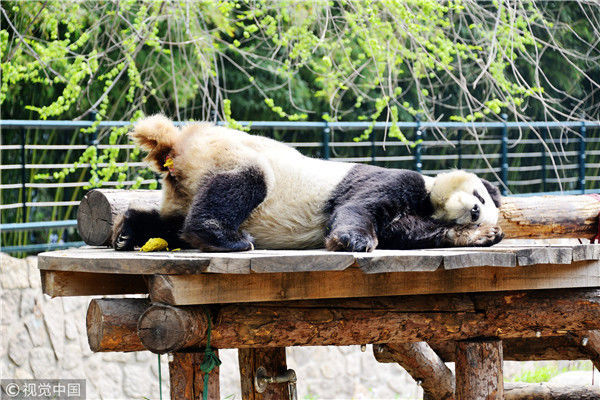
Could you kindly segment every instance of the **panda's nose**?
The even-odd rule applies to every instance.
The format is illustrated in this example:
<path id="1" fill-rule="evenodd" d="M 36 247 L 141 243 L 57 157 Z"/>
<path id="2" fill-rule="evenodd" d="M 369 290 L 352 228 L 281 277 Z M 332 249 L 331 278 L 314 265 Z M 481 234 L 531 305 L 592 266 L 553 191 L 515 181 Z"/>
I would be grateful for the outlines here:
<path id="1" fill-rule="evenodd" d="M 479 205 L 475 204 L 471 210 L 470 212 L 471 214 L 472 221 L 476 221 L 479 219 L 480 213 L 480 209 Z"/>

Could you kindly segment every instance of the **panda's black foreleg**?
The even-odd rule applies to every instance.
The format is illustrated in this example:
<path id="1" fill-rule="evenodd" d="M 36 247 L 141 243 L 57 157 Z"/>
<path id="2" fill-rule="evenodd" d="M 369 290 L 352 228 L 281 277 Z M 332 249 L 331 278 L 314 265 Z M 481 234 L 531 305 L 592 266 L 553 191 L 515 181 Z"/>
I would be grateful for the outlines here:
<path id="1" fill-rule="evenodd" d="M 180 231 L 183 225 L 184 217 L 180 216 L 165 217 L 161 216 L 158 210 L 154 209 L 149 210 L 133 209 L 128 209 L 124 215 L 117 220 L 113 228 L 113 232 L 112 243 L 115 250 L 131 251 L 136 247 L 142 246 L 151 238 L 162 238 L 166 240 L 170 248 L 190 247 L 179 238 Z"/>
<path id="2" fill-rule="evenodd" d="M 267 188 L 264 175 L 260 169 L 255 167 L 249 167 L 244 169 L 217 174 L 204 183 L 194 198 L 192 205 L 185 220 L 181 237 L 193 247 L 208 251 L 241 251 L 253 249 L 252 238 L 246 233 L 240 231 L 240 226 L 248 217 L 253 210 L 266 198 Z"/>
<path id="3" fill-rule="evenodd" d="M 371 214 L 367 209 L 356 204 L 349 204 L 335 209 L 330 218 L 328 226 L 328 234 L 326 237 L 326 248 L 331 251 L 351 251 L 362 252 L 374 250 L 378 246 L 378 241 L 375 226 Z"/>
<path id="4" fill-rule="evenodd" d="M 458 225 L 444 222 L 425 217 L 414 215 L 405 215 L 395 219 L 387 226 L 382 229 L 379 236 L 380 248 L 387 249 L 419 249 L 466 246 L 490 246 L 499 242 L 504 236 L 499 226 L 485 225 Z"/>

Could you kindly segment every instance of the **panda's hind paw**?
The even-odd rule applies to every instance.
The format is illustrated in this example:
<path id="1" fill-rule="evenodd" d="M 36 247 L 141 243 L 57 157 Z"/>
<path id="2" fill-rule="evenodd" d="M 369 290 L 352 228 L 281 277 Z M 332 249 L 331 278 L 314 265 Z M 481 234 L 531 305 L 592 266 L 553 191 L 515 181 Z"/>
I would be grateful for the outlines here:
<path id="1" fill-rule="evenodd" d="M 122 217 L 116 221 L 114 227 L 112 241 L 113 248 L 118 251 L 130 251 L 134 249 L 133 233 L 128 223 L 126 218 Z"/>
<path id="2" fill-rule="evenodd" d="M 373 251 L 376 247 L 378 243 L 376 238 L 363 229 L 354 229 L 336 230 L 329 235 L 326 240 L 326 248 L 331 251 L 369 252 Z"/>

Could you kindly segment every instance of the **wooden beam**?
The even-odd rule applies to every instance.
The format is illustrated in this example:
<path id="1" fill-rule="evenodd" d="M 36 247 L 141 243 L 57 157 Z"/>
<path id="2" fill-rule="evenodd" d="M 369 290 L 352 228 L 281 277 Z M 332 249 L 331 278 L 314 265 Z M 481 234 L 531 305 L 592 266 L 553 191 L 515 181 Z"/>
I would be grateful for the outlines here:
<path id="1" fill-rule="evenodd" d="M 170 394 L 171 399 L 192 400 L 203 400 L 203 391 L 208 390 L 208 399 L 213 400 L 220 400 L 219 373 L 219 367 L 215 367 L 209 374 L 208 387 L 204 388 L 204 377 L 205 373 L 201 371 L 200 366 L 203 360 L 204 354 L 201 352 L 175 352 L 173 355 L 173 360 L 169 362 L 170 384 Z"/>
<path id="2" fill-rule="evenodd" d="M 500 339 L 481 339 L 479 340 L 460 341 L 457 345 L 456 362 L 455 366 L 456 372 L 456 400 L 503 400 L 502 343 Z"/>
<path id="3" fill-rule="evenodd" d="M 586 238 L 590 239 L 598 233 L 598 216 L 600 212 L 600 203 L 594 196 L 586 195 L 565 195 L 555 196 L 548 195 L 544 196 L 518 197 L 503 197 L 499 223 L 503 230 L 506 238 Z"/>
<path id="4" fill-rule="evenodd" d="M 591 358 L 590 354 L 583 350 L 580 346 L 581 341 L 575 340 L 571 335 L 567 335 L 543 337 L 513 338 L 507 338 L 503 339 L 503 356 L 504 360 L 520 361 L 563 360 L 585 360 Z M 427 343 L 445 362 L 455 362 L 456 342 L 452 341 L 443 341 L 435 340 Z M 374 346 L 373 351 L 375 357 L 379 362 L 388 363 L 393 363 L 397 362 L 391 355 L 387 349 L 386 345 Z M 585 336 L 586 332 L 580 333 Z"/>
<path id="5" fill-rule="evenodd" d="M 148 293 L 147 285 L 142 276 L 136 275 L 114 274 L 62 271 L 40 270 L 42 288 L 42 292 L 52 297 L 73 296 L 105 295 L 128 294 L 143 294 Z"/>
<path id="6" fill-rule="evenodd" d="M 238 275 L 233 274 L 157 275 L 150 277 L 149 284 L 150 295 L 153 301 L 178 305 L 291 300 L 307 298 L 319 299 L 324 298 L 367 297 L 373 296 L 473 292 L 569 288 L 580 287 L 600 287 L 600 261 L 581 261 L 572 264 L 560 265 L 544 264 L 525 267 L 507 268 L 482 267 L 422 272 L 388 273 L 366 274 L 354 267 L 343 271 L 308 272 Z"/>
<path id="7" fill-rule="evenodd" d="M 90 303 L 87 312 L 86 323 L 88 342 L 91 350 L 95 352 L 102 351 L 115 351 L 120 352 L 141 351 L 145 350 L 137 334 L 137 329 L 138 319 L 142 314 L 150 305 L 149 300 L 133 298 L 129 299 L 114 299 L 107 298 L 103 299 L 93 299 Z"/>
<path id="8" fill-rule="evenodd" d="M 276 376 L 282 374 L 287 371 L 286 354 L 285 348 L 281 347 L 273 348 L 243 348 L 238 350 L 238 354 L 241 384 L 242 400 L 282 400 L 289 399 L 289 391 L 287 383 L 276 383 L 268 384 L 264 393 L 259 393 L 255 390 L 254 379 L 256 372 L 260 366 L 265 368 L 267 376 Z"/>
<path id="9" fill-rule="evenodd" d="M 521 383 L 516 383 L 506 383 L 504 387 L 504 400 L 596 400 L 600 399 L 600 387 L 596 386 L 557 385 L 546 383 L 535 384 Z"/>
<path id="10" fill-rule="evenodd" d="M 413 379 L 421 383 L 425 398 L 440 400 L 454 400 L 455 382 L 454 375 L 450 369 L 445 365 L 443 360 L 433 351 L 426 342 L 415 342 L 413 343 L 397 343 L 382 345 L 380 347 L 385 348 L 389 356 L 409 373 Z"/>
<path id="11" fill-rule="evenodd" d="M 284 347 L 302 345 L 348 345 L 353 344 L 427 341 L 436 338 L 446 340 L 460 340 L 484 336 L 497 336 L 502 338 L 529 337 L 536 335 L 549 336 L 562 332 L 600 329 L 600 289 L 488 293 L 471 294 L 476 307 L 474 312 L 409 312 L 383 308 L 377 309 L 347 306 L 343 304 L 343 300 L 329 302 L 321 301 L 318 308 L 290 302 L 259 305 L 253 304 L 241 304 L 223 305 L 216 311 L 211 343 L 218 348 L 273 347 Z M 179 349 L 186 346 L 201 344 L 205 338 L 206 328 L 199 317 L 199 306 L 177 307 L 155 304 L 140 319 L 138 327 L 152 333 L 149 341 L 144 331 L 139 331 L 140 339 L 145 347 L 154 352 L 161 352 Z M 450 303 L 455 295 L 442 295 Z M 173 332 L 186 332 L 181 334 L 166 333 L 166 326 Z"/>
<path id="12" fill-rule="evenodd" d="M 135 207 L 157 209 L 159 208 L 161 199 L 161 192 L 153 190 L 135 190 L 135 191 L 111 189 L 95 189 L 88 192 L 81 201 L 78 210 L 77 221 L 78 231 L 81 237 L 87 245 L 98 246 L 111 246 L 112 227 L 116 219 L 128 209 L 130 205 Z"/>

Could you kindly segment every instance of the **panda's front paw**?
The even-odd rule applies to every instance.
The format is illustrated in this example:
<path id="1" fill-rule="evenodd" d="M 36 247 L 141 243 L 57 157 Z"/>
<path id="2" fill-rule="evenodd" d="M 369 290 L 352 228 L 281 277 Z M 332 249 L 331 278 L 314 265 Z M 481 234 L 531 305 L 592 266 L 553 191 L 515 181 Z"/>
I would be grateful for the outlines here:
<path id="1" fill-rule="evenodd" d="M 504 235 L 500 227 L 496 225 L 481 225 L 477 226 L 456 227 L 448 230 L 447 238 L 452 246 L 489 247 L 499 242 L 503 239 Z"/>
<path id="2" fill-rule="evenodd" d="M 133 231 L 129 222 L 126 215 L 118 218 L 113 227 L 112 244 L 114 249 L 118 251 L 130 251 L 134 249 Z"/>
<path id="3" fill-rule="evenodd" d="M 326 248 L 331 251 L 369 252 L 373 251 L 377 247 L 378 242 L 376 237 L 365 229 L 357 228 L 352 229 L 342 229 L 334 230 L 326 239 Z"/>

